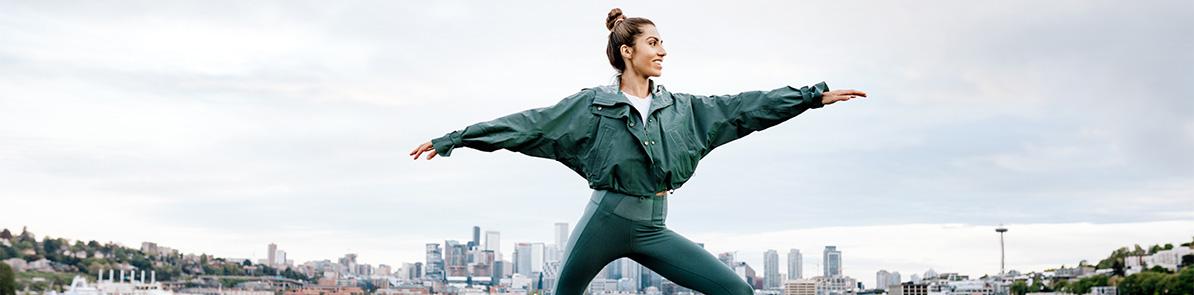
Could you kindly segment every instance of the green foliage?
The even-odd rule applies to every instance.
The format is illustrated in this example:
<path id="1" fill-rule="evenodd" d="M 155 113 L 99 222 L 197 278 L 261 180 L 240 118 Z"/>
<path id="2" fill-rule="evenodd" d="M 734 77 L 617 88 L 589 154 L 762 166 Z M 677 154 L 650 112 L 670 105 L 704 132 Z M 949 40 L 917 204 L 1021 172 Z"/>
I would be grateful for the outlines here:
<path id="1" fill-rule="evenodd" d="M 1016 280 L 1009 288 L 1012 295 L 1024 295 L 1030 291 L 1029 286 L 1024 280 Z"/>
<path id="2" fill-rule="evenodd" d="M 295 271 L 288 267 L 283 271 L 281 273 L 282 276 L 288 278 L 301 281 L 311 281 L 311 279 L 305 275 L 301 273 Z"/>
<path id="3" fill-rule="evenodd" d="M 1105 275 L 1096 275 L 1092 276 L 1086 277 L 1070 283 L 1064 288 L 1058 289 L 1067 292 L 1075 294 L 1086 294 L 1090 292 L 1091 287 L 1102 286 L 1110 286 L 1109 277 Z"/>
<path id="4" fill-rule="evenodd" d="M 1051 292 L 1054 290 L 1042 283 L 1040 279 L 1034 279 L 1033 283 L 1029 286 L 1029 292 Z"/>
<path id="5" fill-rule="evenodd" d="M 15 276 L 12 269 L 8 264 L 0 262 L 0 295 L 14 295 L 16 290 Z"/>
<path id="6" fill-rule="evenodd" d="M 1128 276 L 1119 282 L 1118 287 L 1119 294 L 1194 294 L 1194 268 L 1187 267 L 1177 274 L 1171 274 L 1159 272 L 1147 271 L 1142 272 Z"/>

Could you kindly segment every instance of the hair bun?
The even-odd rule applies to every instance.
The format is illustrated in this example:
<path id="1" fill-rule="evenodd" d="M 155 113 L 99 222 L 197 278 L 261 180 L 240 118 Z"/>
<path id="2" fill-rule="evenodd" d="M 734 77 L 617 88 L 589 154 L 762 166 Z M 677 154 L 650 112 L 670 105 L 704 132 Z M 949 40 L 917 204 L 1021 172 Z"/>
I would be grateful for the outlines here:
<path id="1" fill-rule="evenodd" d="M 612 31 L 617 22 L 626 18 L 620 8 L 612 8 L 608 14 L 605 23 L 608 30 Z"/>

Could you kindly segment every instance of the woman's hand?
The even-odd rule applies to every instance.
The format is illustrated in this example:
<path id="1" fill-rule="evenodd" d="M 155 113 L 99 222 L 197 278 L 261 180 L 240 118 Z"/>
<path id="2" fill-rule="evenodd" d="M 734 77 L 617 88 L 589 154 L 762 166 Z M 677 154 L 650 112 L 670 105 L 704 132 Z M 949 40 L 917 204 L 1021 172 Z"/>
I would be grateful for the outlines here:
<path id="1" fill-rule="evenodd" d="M 430 152 L 426 159 L 429 160 L 435 157 L 437 154 L 432 143 L 430 141 L 416 147 L 410 154 L 414 156 L 412 160 L 416 160 L 425 152 Z"/>
<path id="2" fill-rule="evenodd" d="M 853 90 L 848 89 L 844 90 L 835 90 L 822 93 L 822 101 L 824 105 L 829 105 L 835 102 L 840 101 L 845 101 L 859 96 L 866 97 L 866 93 L 858 90 Z"/>

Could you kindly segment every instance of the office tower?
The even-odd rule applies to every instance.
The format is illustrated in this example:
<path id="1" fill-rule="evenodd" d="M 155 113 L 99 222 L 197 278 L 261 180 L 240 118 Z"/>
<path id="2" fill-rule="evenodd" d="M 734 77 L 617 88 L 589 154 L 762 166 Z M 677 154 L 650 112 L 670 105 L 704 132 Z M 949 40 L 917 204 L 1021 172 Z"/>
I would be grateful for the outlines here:
<path id="1" fill-rule="evenodd" d="M 724 252 L 719 254 L 718 255 L 718 260 L 727 265 L 727 266 L 734 267 L 735 265 L 734 253 L 730 252 Z"/>
<path id="2" fill-rule="evenodd" d="M 563 260 L 564 253 L 567 249 L 567 243 L 569 239 L 569 232 L 568 223 L 560 222 L 554 223 L 555 254 L 556 260 Z"/>
<path id="3" fill-rule="evenodd" d="M 444 269 L 444 261 L 440 244 L 436 243 L 428 243 L 426 246 L 426 255 L 425 278 L 432 281 L 441 281 L 445 280 Z"/>
<path id="4" fill-rule="evenodd" d="M 275 260 L 270 262 L 274 268 L 279 269 L 284 269 L 287 265 L 286 251 L 281 250 L 277 250 L 274 254 Z"/>
<path id="5" fill-rule="evenodd" d="M 769 248 L 764 254 L 764 289 L 780 289 L 779 264 L 779 257 L 777 251 Z"/>
<path id="6" fill-rule="evenodd" d="M 275 262 L 277 261 L 276 256 L 277 249 L 277 245 L 273 243 L 269 243 L 271 244 L 268 244 L 267 257 L 267 266 L 273 267 Z"/>
<path id="7" fill-rule="evenodd" d="M 535 277 L 534 273 L 543 271 L 545 245 L 542 243 L 517 243 L 515 249 L 515 259 L 514 263 L 515 271 L 513 272 L 529 277 Z"/>
<path id="8" fill-rule="evenodd" d="M 446 240 L 444 244 L 444 252 L 445 274 L 450 280 L 453 277 L 468 277 L 467 260 L 467 245 L 462 244 L 455 240 Z"/>
<path id="9" fill-rule="evenodd" d="M 497 231 L 491 231 L 485 231 L 485 238 L 483 250 L 492 250 L 495 254 L 495 260 L 503 260 L 501 253 L 500 248 L 500 233 Z"/>
<path id="10" fill-rule="evenodd" d="M 480 244 L 480 227 L 478 226 L 474 226 L 473 229 L 473 240 L 472 238 L 473 245 L 479 246 Z"/>
<path id="11" fill-rule="evenodd" d="M 350 253 L 339 259 L 339 263 L 346 272 L 350 274 L 358 274 L 358 270 L 356 258 L 357 258 L 357 254 Z"/>
<path id="12" fill-rule="evenodd" d="M 828 277 L 834 277 L 841 276 L 842 272 L 841 257 L 841 252 L 835 248 L 837 246 L 826 246 L 823 253 L 823 276 Z"/>
<path id="13" fill-rule="evenodd" d="M 803 270 L 803 260 L 802 255 L 798 249 L 790 249 L 788 255 L 787 276 L 789 280 L 799 279 L 803 278 L 802 274 Z"/>

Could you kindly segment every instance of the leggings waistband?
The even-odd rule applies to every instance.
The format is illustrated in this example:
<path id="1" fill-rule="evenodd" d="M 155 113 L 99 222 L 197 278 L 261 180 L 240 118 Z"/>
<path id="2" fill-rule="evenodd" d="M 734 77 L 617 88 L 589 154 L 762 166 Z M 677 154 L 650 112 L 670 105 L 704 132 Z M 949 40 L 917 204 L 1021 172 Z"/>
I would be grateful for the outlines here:
<path id="1" fill-rule="evenodd" d="M 630 220 L 639 221 L 652 221 L 661 223 L 666 219 L 667 207 L 667 197 L 663 196 L 634 196 L 606 190 L 594 190 L 590 201 L 600 209 L 608 211 L 614 214 Z"/>

